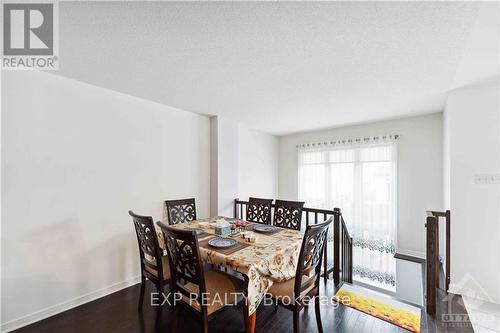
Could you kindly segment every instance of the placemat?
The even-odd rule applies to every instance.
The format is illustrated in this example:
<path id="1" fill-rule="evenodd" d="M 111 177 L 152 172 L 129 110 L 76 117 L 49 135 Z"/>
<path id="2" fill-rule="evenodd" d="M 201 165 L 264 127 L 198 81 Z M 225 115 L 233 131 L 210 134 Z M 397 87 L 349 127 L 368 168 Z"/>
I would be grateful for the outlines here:
<path id="1" fill-rule="evenodd" d="M 204 248 L 207 249 L 218 252 L 225 255 L 230 255 L 251 245 L 251 244 L 246 243 L 238 242 L 233 246 L 228 248 L 216 248 L 209 245 L 208 242 L 210 239 L 217 238 L 217 236 L 215 237 L 210 237 L 203 240 L 199 241 L 199 246 Z"/>

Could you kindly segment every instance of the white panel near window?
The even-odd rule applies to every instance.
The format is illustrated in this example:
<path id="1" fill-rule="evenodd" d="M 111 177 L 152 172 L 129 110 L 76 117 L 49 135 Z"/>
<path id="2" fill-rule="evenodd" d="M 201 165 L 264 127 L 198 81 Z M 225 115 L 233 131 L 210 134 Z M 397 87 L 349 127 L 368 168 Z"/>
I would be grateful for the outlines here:
<path id="1" fill-rule="evenodd" d="M 387 289 L 395 289 L 395 260 L 393 256 L 395 251 L 397 210 L 396 206 L 397 172 L 397 152 L 396 135 L 366 139 L 336 141 L 331 143 L 310 144 L 298 146 L 299 170 L 299 199 L 306 202 L 306 206 L 329 209 L 340 208 L 354 243 L 353 256 L 353 276 L 355 280 L 375 285 Z"/>

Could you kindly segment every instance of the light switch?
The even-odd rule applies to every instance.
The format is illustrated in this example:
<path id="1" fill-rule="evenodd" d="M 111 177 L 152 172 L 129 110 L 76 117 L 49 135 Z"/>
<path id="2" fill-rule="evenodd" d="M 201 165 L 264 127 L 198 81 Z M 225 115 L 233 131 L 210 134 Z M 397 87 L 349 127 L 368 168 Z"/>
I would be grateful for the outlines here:
<path id="1" fill-rule="evenodd" d="M 500 184 L 500 174 L 476 174 L 475 177 L 475 184 L 484 185 Z"/>

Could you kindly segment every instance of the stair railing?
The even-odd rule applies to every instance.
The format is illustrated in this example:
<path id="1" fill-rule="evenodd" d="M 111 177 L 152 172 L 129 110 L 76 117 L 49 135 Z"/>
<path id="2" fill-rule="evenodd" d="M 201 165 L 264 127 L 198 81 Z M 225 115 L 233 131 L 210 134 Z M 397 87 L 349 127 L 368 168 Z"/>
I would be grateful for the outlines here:
<path id="1" fill-rule="evenodd" d="M 353 261 L 353 240 L 349 233 L 341 212 L 340 208 L 334 208 L 334 266 L 333 264 L 334 270 L 333 274 L 334 276 L 334 284 L 338 285 L 341 281 L 345 282 L 352 283 Z"/>

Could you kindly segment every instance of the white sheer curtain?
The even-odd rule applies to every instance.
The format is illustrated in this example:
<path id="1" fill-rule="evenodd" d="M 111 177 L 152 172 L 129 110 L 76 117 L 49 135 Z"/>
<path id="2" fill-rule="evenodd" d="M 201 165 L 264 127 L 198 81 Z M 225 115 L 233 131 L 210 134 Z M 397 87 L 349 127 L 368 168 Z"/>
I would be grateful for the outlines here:
<path id="1" fill-rule="evenodd" d="M 354 242 L 353 257 L 354 279 L 388 289 L 395 289 L 395 260 L 393 256 L 395 251 L 396 233 L 397 146 L 396 137 L 390 136 L 382 139 L 378 137 L 360 140 L 346 140 L 329 143 L 312 144 L 298 146 L 299 184 L 299 199 L 305 201 L 307 206 L 327 209 L 340 208 Z"/>

